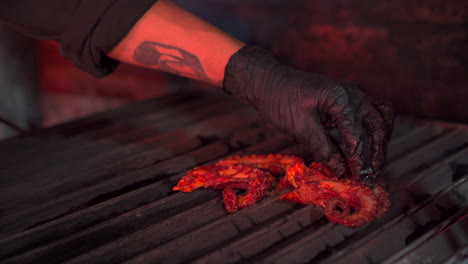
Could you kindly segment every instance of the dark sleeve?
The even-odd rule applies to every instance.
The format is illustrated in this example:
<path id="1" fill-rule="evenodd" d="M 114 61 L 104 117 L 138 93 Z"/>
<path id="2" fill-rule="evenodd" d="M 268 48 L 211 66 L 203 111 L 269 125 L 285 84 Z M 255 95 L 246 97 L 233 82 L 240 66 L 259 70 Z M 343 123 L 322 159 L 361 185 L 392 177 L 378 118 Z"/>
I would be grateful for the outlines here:
<path id="1" fill-rule="evenodd" d="M 119 63 L 105 55 L 120 42 L 143 15 L 157 0 L 0 0 L 0 20 L 5 23 L 28 35 L 38 38 L 57 40 L 60 44 L 61 52 L 64 57 L 71 60 L 80 68 L 98 77 L 106 76 L 113 71 Z"/>

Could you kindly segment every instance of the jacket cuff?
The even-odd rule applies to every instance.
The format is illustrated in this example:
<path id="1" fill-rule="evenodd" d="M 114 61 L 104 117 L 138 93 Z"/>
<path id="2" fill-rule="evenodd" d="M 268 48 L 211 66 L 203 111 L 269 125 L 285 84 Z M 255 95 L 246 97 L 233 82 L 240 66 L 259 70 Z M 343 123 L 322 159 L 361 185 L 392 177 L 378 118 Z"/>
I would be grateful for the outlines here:
<path id="1" fill-rule="evenodd" d="M 102 77 L 107 75 L 114 71 L 119 62 L 105 55 L 124 38 L 137 22 L 157 0 L 106 0 L 96 1 L 88 0 L 81 2 L 67 24 L 60 39 L 61 48 L 61 52 L 64 57 L 73 61 L 76 66 L 85 71 L 97 77 Z"/>

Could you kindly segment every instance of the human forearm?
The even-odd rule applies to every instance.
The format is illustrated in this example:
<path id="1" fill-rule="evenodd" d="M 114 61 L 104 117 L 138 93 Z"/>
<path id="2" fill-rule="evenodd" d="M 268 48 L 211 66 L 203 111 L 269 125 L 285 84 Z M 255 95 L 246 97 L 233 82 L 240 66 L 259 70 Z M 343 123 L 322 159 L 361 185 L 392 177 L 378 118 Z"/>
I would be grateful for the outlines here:
<path id="1" fill-rule="evenodd" d="M 109 52 L 108 56 L 120 61 L 151 68 L 157 69 L 209 83 L 221 87 L 224 77 L 224 71 L 230 57 L 244 45 L 243 43 L 167 0 L 160 0 L 145 14 L 121 42 Z"/>

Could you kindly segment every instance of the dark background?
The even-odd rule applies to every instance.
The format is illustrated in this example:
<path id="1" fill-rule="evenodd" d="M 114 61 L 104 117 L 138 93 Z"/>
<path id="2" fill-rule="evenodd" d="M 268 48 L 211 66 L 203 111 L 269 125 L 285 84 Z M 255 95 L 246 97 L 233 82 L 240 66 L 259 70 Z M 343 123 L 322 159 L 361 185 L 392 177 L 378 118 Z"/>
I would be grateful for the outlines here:
<path id="1" fill-rule="evenodd" d="M 177 3 L 247 43 L 254 44 L 271 50 L 283 61 L 298 69 L 318 72 L 332 76 L 348 79 L 360 84 L 372 95 L 392 102 L 398 113 L 433 119 L 468 123 L 468 1 L 457 0 L 447 1 L 439 0 L 413 1 L 393 0 L 353 0 L 288 1 L 272 0 L 257 1 L 247 0 L 176 0 Z M 61 58 L 57 45 L 51 42 L 26 39 L 4 29 L 0 29 L 1 48 L 0 73 L 11 77 L 0 82 L 1 101 L 0 114 L 26 127 L 36 124 L 48 126 L 132 102 L 163 95 L 180 89 L 199 88 L 201 84 L 167 74 L 126 65 L 122 65 L 114 74 L 102 79 L 96 79 L 81 71 Z M 15 60 L 19 66 L 13 71 L 7 64 Z M 35 87 L 41 92 L 38 98 L 31 88 Z M 35 96 L 42 104 L 30 103 Z M 42 118 L 30 112 L 42 113 Z M 6 104 L 15 106 L 6 110 Z M 12 93 L 12 86 L 16 92 Z"/>
<path id="2" fill-rule="evenodd" d="M 433 118 L 464 122 L 468 121 L 468 1 L 418 0 L 413 1 L 395 0 L 371 0 L 269 1 L 207 1 L 194 0 L 178 2 L 243 40 L 272 50 L 286 62 L 302 70 L 318 72 L 337 77 L 348 79 L 359 83 L 373 95 L 393 102 L 398 112 Z"/>

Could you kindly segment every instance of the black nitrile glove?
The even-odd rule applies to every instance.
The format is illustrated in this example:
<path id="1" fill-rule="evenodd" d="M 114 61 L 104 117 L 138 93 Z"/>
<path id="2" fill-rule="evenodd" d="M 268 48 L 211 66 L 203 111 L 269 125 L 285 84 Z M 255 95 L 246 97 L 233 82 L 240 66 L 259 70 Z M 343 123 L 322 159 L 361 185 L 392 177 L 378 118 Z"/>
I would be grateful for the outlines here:
<path id="1" fill-rule="evenodd" d="M 392 130 L 394 117 L 392 107 L 388 104 L 375 102 L 354 84 L 318 74 L 298 71 L 278 62 L 269 52 L 252 46 L 245 46 L 231 57 L 225 71 L 224 87 L 225 91 L 252 104 L 262 116 L 270 121 L 277 127 L 308 147 L 316 161 L 323 162 L 333 169 L 336 175 L 342 177 L 351 172 L 353 179 L 372 184 L 382 170 L 386 152 L 386 146 Z M 326 130 L 326 126 L 336 126 L 340 132 L 343 142 L 344 149 L 342 151 Z"/>

